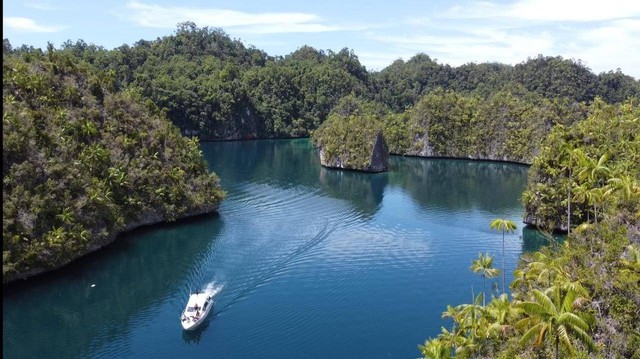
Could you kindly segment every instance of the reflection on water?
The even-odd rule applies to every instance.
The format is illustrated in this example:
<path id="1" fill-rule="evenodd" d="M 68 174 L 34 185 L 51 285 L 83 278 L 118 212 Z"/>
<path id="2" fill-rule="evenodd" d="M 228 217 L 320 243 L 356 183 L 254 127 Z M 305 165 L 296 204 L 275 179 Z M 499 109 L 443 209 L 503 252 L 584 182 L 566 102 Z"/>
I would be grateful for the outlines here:
<path id="1" fill-rule="evenodd" d="M 205 322 L 195 329 L 190 331 L 185 331 L 187 330 L 182 331 L 182 338 L 185 343 L 191 345 L 197 345 L 201 342 L 203 332 L 206 331 L 210 324 L 211 316 L 208 316 Z M 212 311 L 216 309 L 214 308 Z"/>
<path id="2" fill-rule="evenodd" d="M 371 216 L 376 213 L 383 199 L 384 190 L 388 182 L 388 173 L 367 173 L 356 171 L 349 171 L 330 169 L 321 167 L 319 173 L 319 180 L 327 194 L 335 198 L 346 200 L 350 202 L 353 207 L 366 216 Z"/>
<path id="3" fill-rule="evenodd" d="M 470 208 L 479 207 L 483 210 L 496 212 L 513 208 L 514 202 L 518 201 L 526 182 L 527 166 L 483 161 L 440 159 L 427 159 L 412 157 L 392 157 L 390 164 L 389 181 L 392 185 L 400 187 L 409 192 L 412 198 L 421 205 L 426 207 L 435 206 L 447 208 Z"/>

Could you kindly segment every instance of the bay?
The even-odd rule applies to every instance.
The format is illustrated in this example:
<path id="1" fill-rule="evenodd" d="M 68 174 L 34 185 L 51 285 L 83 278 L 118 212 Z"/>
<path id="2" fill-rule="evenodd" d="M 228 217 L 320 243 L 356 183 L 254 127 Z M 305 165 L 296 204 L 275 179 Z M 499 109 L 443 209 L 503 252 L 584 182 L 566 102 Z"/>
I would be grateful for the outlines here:
<path id="1" fill-rule="evenodd" d="M 6 286 L 3 292 L 3 357 L 8 358 L 173 358 L 180 357 L 207 358 L 418 358 L 417 345 L 440 332 L 440 326 L 449 324 L 440 317 L 446 306 L 469 302 L 482 288 L 482 279 L 468 270 L 480 251 L 493 255 L 496 268 L 501 266 L 502 235 L 488 228 L 494 218 L 512 219 L 518 226 L 516 233 L 506 235 L 506 265 L 508 282 L 523 250 L 537 249 L 537 243 L 523 241 L 521 194 L 525 187 L 528 167 L 514 164 L 448 159 L 391 157 L 389 172 L 374 174 L 321 168 L 317 155 L 307 139 L 202 143 L 203 154 L 229 194 L 218 213 L 140 229 L 122 236 L 114 243 L 57 271 Z M 184 333 L 178 319 L 190 291 L 210 285 L 218 289 L 213 310 L 200 330 Z"/>

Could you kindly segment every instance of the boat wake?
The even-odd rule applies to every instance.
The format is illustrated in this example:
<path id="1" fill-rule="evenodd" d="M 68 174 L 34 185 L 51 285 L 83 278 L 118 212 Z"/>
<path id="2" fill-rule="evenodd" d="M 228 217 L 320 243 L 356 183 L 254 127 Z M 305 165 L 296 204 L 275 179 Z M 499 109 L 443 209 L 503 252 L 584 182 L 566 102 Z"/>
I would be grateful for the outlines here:
<path id="1" fill-rule="evenodd" d="M 294 262 L 296 258 L 304 254 L 328 238 L 335 228 L 329 228 L 329 221 L 325 220 L 322 229 L 311 240 L 303 244 L 283 258 L 268 266 L 262 270 L 239 290 L 237 290 L 231 298 L 219 307 L 218 312 L 224 311 L 228 307 L 237 301 L 243 298 L 256 288 L 260 286 L 270 279 L 278 273 Z"/>
<path id="2" fill-rule="evenodd" d="M 206 294 L 210 297 L 214 297 L 221 292 L 224 287 L 224 284 L 216 284 L 215 280 L 210 282 L 209 283 L 208 282 L 202 290 L 202 292 Z"/>

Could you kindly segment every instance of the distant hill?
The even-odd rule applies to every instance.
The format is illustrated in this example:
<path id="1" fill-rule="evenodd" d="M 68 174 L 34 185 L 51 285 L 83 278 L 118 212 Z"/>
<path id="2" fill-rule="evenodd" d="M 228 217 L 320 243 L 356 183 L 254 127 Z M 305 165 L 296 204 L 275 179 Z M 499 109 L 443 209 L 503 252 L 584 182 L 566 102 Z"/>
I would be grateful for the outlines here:
<path id="1" fill-rule="evenodd" d="M 368 72 L 353 51 L 345 48 L 338 52 L 319 50 L 305 45 L 285 57 L 276 57 L 232 39 L 220 29 L 198 28 L 193 22 L 179 24 L 175 33 L 152 41 L 141 40 L 130 46 L 126 45 L 110 50 L 78 40 L 63 43 L 60 50 L 82 59 L 97 69 L 112 73 L 116 90 L 138 89 L 143 96 L 153 101 L 184 134 L 198 136 L 203 140 L 295 137 L 306 137 L 321 124 L 342 97 L 353 94 L 364 99 L 379 102 L 395 112 L 401 112 L 415 105 L 425 94 L 438 88 L 486 98 L 508 86 L 520 86 L 549 100 L 560 98 L 573 102 L 591 102 L 597 95 L 609 103 L 621 102 L 627 98 L 640 96 L 640 81 L 617 71 L 596 75 L 579 61 L 541 55 L 514 66 L 495 63 L 471 63 L 456 67 L 439 64 L 425 54 L 418 54 L 407 61 L 398 60 L 380 72 Z M 12 51 L 22 53 L 37 50 L 24 46 Z M 5 39 L 6 48 L 10 42 Z"/>

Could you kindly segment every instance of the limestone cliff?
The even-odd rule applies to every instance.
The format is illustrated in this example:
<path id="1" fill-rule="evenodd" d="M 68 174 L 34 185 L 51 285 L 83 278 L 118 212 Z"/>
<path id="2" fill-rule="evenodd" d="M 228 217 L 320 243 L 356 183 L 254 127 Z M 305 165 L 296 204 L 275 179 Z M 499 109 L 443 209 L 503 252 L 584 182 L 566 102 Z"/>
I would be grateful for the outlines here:
<path id="1" fill-rule="evenodd" d="M 367 146 L 361 147 L 354 147 L 344 146 L 337 150 L 327 150 L 326 146 L 321 144 L 318 146 L 321 164 L 326 167 L 355 170 L 359 170 L 369 172 L 382 172 L 388 170 L 389 151 L 384 137 L 381 132 L 377 132 L 372 138 L 365 142 Z"/>

